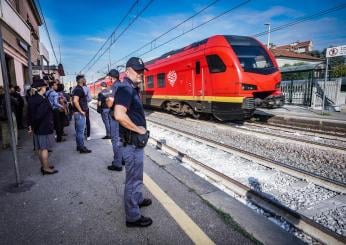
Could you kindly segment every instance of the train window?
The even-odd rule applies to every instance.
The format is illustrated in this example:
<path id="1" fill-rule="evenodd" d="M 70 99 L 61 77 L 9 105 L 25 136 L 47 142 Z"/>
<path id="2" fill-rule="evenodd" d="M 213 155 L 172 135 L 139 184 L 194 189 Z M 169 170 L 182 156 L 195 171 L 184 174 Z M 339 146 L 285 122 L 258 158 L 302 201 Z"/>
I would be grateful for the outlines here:
<path id="1" fill-rule="evenodd" d="M 165 73 L 159 73 L 157 76 L 157 84 L 158 88 L 164 88 L 166 86 L 165 83 Z"/>
<path id="2" fill-rule="evenodd" d="M 209 55 L 205 58 L 207 58 L 207 61 L 210 74 L 211 73 L 219 73 L 224 72 L 226 71 L 226 67 L 224 63 L 221 58 L 217 55 Z"/>
<path id="3" fill-rule="evenodd" d="M 146 78 L 147 82 L 147 88 L 153 88 L 154 86 L 154 78 L 151 74 L 151 76 L 147 76 Z"/>
<path id="4" fill-rule="evenodd" d="M 195 64 L 195 70 L 196 74 L 200 74 L 200 61 L 197 61 Z"/>

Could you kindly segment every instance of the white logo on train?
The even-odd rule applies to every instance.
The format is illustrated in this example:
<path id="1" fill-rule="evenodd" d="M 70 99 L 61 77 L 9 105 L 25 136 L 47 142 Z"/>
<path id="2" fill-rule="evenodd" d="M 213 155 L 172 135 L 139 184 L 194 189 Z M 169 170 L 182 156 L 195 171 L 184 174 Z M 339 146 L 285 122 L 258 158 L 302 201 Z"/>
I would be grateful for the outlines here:
<path id="1" fill-rule="evenodd" d="M 173 70 L 174 71 L 169 71 L 168 75 L 167 73 L 167 78 L 171 86 L 173 87 L 177 79 L 177 75 L 175 71 Z"/>

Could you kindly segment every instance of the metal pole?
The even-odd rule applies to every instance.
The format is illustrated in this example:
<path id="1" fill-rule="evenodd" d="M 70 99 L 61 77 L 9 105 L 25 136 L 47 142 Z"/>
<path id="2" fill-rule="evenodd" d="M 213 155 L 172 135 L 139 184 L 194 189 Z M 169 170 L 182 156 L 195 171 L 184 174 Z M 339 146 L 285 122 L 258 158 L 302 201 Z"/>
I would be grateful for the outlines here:
<path id="1" fill-rule="evenodd" d="M 3 78 L 4 88 L 5 94 L 5 98 L 7 114 L 8 122 L 10 131 L 11 139 L 11 143 L 13 156 L 14 164 L 16 179 L 16 183 L 18 187 L 22 184 L 18 165 L 17 148 L 15 136 L 14 129 L 12 114 L 10 97 L 9 90 L 9 83 L 7 74 L 7 70 L 5 56 L 3 42 L 1 27 L 2 22 L 0 19 L 0 56 L 1 66 Z"/>
<path id="2" fill-rule="evenodd" d="M 323 89 L 323 93 L 322 106 L 321 114 L 323 115 L 325 106 L 326 89 L 326 85 L 328 77 L 328 70 L 329 62 L 329 58 L 327 57 L 326 63 L 325 78 Z"/>
<path id="3" fill-rule="evenodd" d="M 270 27 L 270 23 L 268 23 L 264 24 L 268 27 L 267 33 L 268 31 L 267 45 L 268 50 L 270 47 L 270 29 L 271 31 Z"/>

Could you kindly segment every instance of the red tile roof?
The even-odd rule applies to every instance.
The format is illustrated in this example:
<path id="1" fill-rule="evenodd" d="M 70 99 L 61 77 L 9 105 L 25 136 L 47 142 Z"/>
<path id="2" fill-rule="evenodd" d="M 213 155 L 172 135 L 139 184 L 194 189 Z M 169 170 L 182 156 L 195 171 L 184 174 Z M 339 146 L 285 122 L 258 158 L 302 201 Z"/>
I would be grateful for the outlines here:
<path id="1" fill-rule="evenodd" d="M 322 59 L 309 55 L 305 54 L 297 53 L 294 52 L 281 49 L 271 49 L 271 51 L 276 58 L 279 57 L 293 58 L 300 59 L 309 60 L 318 61 L 322 61 Z"/>

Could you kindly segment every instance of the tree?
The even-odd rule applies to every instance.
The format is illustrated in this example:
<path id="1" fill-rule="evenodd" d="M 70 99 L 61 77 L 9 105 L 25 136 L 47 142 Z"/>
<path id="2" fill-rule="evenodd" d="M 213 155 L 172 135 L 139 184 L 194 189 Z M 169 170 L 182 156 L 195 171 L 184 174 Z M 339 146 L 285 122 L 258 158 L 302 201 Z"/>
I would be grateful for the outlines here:
<path id="1" fill-rule="evenodd" d="M 332 68 L 332 72 L 331 72 L 332 77 L 338 78 L 339 77 L 346 77 L 346 64 L 342 64 L 335 66 Z"/>

